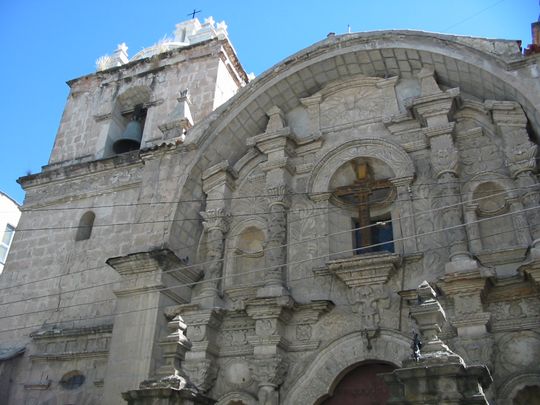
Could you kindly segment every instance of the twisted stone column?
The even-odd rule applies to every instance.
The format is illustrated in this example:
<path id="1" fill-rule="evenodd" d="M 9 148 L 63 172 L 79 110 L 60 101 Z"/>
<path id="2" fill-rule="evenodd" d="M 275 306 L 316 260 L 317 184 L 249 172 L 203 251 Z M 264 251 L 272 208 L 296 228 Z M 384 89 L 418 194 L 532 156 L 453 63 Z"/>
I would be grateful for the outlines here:
<path id="1" fill-rule="evenodd" d="M 282 289 L 283 287 L 284 271 L 287 260 L 287 251 L 286 247 L 287 239 L 287 224 L 288 196 L 288 190 L 286 186 L 282 185 L 268 188 L 269 200 L 269 213 L 267 219 L 267 226 L 268 234 L 265 248 L 266 250 L 266 270 L 264 274 L 264 287 Z"/>
<path id="2" fill-rule="evenodd" d="M 493 121 L 496 125 L 497 131 L 504 141 L 504 151 L 506 159 L 506 164 L 519 190 L 527 221 L 533 241 L 531 254 L 535 257 L 540 258 L 540 235 L 540 212 L 537 208 L 540 202 L 540 194 L 538 190 L 538 183 L 534 174 L 536 167 L 536 159 L 537 145 L 530 141 L 526 127 L 527 123 L 527 118 L 520 105 L 516 102 L 487 100 L 485 104 L 487 109 L 491 111 Z"/>
<path id="3" fill-rule="evenodd" d="M 228 223 L 229 216 L 224 209 L 214 209 L 199 213 L 204 218 L 203 226 L 206 233 L 207 247 L 206 263 L 204 267 L 204 279 L 200 295 L 201 297 L 214 296 L 219 295 L 219 287 L 221 283 L 223 264 L 224 242 L 225 236 L 228 230 Z"/>

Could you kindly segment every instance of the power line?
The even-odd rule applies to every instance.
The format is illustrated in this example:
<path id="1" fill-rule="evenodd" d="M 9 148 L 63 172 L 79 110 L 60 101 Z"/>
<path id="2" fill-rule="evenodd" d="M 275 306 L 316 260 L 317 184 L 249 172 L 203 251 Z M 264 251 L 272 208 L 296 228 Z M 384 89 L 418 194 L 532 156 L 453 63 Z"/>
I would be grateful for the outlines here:
<path id="1" fill-rule="evenodd" d="M 195 218 L 186 218 L 172 219 L 130 222 L 94 224 L 91 228 L 99 228 L 115 226 L 145 225 L 163 223 L 170 223 L 188 221 L 202 221 L 201 217 Z M 29 232 L 57 230 L 61 230 L 80 229 L 81 225 L 73 225 L 69 226 L 63 226 L 41 227 L 16 229 L 16 232 Z M 228 216 L 232 218 L 237 217 L 243 217 L 269 214 L 271 211 L 262 211 L 258 212 L 233 214 L 229 212 Z M 415 201 L 426 200 L 426 197 L 410 197 L 402 199 L 397 198 L 391 202 Z M 505 195 L 511 192 L 532 187 L 539 187 L 540 185 L 536 184 L 532 186 L 520 187 L 509 189 L 497 194 L 501 194 Z M 432 198 L 437 198 L 461 196 L 461 193 L 451 194 L 444 194 L 432 196 Z M 305 211 L 305 209 L 288 210 L 289 213 L 301 212 Z M 237 197 L 244 199 L 258 198 L 261 196 L 250 196 L 248 197 Z M 421 186 L 433 184 L 438 186 L 438 183 L 425 183 L 427 184 L 414 185 L 411 187 L 417 186 Z M 312 210 L 326 210 L 329 209 L 325 207 L 319 208 L 313 207 Z M 291 193 L 299 195 L 307 195 L 310 193 Z M 355 205 L 369 205 L 373 203 L 369 202 Z M 331 192 L 315 193 L 318 194 L 331 194 Z M 446 183 L 447 184 L 456 183 L 460 185 L 459 181 Z M 125 206 L 136 206 L 139 204 L 129 204 Z M 490 179 L 483 179 L 485 182 L 490 181 Z M 202 200 L 195 200 L 202 203 Z M 339 210 L 344 208 L 337 207 Z M 276 194 L 271 195 L 276 197 Z M 491 179 L 496 180 L 497 178 Z M 188 202 L 189 200 L 184 201 Z"/>
<path id="2" fill-rule="evenodd" d="M 105 315 L 93 316 L 82 318 L 59 321 L 52 324 L 55 326 L 66 323 L 72 323 L 96 319 L 111 318 L 121 315 L 164 308 L 171 306 L 166 304 L 156 306 L 136 309 L 113 313 Z M 355 249 L 345 250 L 346 251 L 335 252 L 316 257 L 311 258 L 285 264 L 282 266 L 289 266 L 293 264 L 305 263 L 314 260 L 323 259 L 331 255 L 337 255 L 354 252 Z M 84 305 L 92 305 L 117 300 L 114 298 L 107 299 L 86 303 L 69 305 L 59 308 L 56 311 Z M 28 329 L 36 327 L 44 327 L 43 323 L 14 328 L 1 330 L 0 334 L 20 330 Z M 184 286 L 188 287 L 204 282 L 203 281 L 198 282 L 182 284 L 154 290 L 151 292 L 160 292 Z M 0 317 L 0 319 L 5 319 L 25 315 L 47 312 L 53 312 L 53 310 L 49 309 L 47 310 L 31 311 L 19 314 Z M 292 279 L 288 279 L 288 283 L 311 279 L 320 277 L 314 274 L 308 276 Z M 267 267 L 236 274 L 235 276 L 255 273 L 269 269 Z M 517 231 L 515 229 L 495 233 L 487 236 L 494 236 Z M 407 238 L 427 235 L 428 233 L 403 238 L 393 240 L 403 240 Z M 214 281 L 224 279 L 228 277 L 220 277 L 213 279 L 204 281 Z M 445 248 L 450 246 L 450 244 L 442 246 L 438 246 L 437 249 Z M 446 228 L 446 230 L 456 228 L 463 225 Z M 264 284 L 252 285 L 252 287 L 259 287 Z M 493 217 L 480 220 L 483 221 L 493 219 Z M 480 237 L 469 240 L 478 240 L 483 239 Z M 144 294 L 148 292 L 141 292 L 140 294 Z M 540 208 L 538 205 L 535 209 Z M 381 244 L 370 245 L 376 246 Z"/>
<path id="3" fill-rule="evenodd" d="M 521 212 L 525 212 L 540 208 L 540 205 L 526 209 L 497 215 L 473 221 L 467 224 L 461 224 L 449 227 L 404 237 L 398 238 L 388 241 L 363 247 L 363 249 L 380 246 L 392 242 L 403 241 L 409 239 L 432 235 L 437 233 L 460 228 L 475 223 L 480 223 L 498 218 L 510 216 Z M 120 281 L 85 287 L 74 290 L 70 290 L 38 297 L 33 297 L 1 304 L 0 305 L 5 305 L 51 297 L 63 294 L 76 293 L 85 290 L 110 285 Z M 190 283 L 184 283 L 154 290 L 160 292 L 182 287 L 190 287 L 207 282 L 223 280 L 230 276 L 222 276 L 211 279 L 203 280 Z M 279 267 L 285 267 L 296 264 L 299 264 L 319 259 L 323 259 L 331 255 L 336 255 L 353 252 L 358 250 L 354 248 L 339 252 L 334 252 L 317 257 L 290 262 L 285 263 Z M 235 276 L 262 272 L 277 267 L 275 266 L 269 266 L 234 275 Z M 51 309 L 36 311 L 0 317 L 0 319 L 10 318 L 27 314 L 45 312 L 51 311 Z M 98 301 L 94 301 L 89 303 L 77 304 L 72 306 L 88 305 L 114 301 L 115 297 Z M 488 236 L 494 236 L 498 234 L 502 234 L 517 231 L 513 228 L 510 230 L 501 232 Z M 173 271 L 178 271 L 179 269 L 164 271 L 163 274 Z M 133 295 L 145 294 L 145 291 Z M 447 247 L 451 245 L 445 245 L 437 248 Z M 474 240 L 482 239 L 481 237 L 473 239 Z M 67 308 L 71 306 L 66 306 L 61 309 Z M 519 229 L 525 229 L 525 227 Z M 217 260 L 222 261 L 223 259 Z"/>
<path id="4" fill-rule="evenodd" d="M 417 216 L 424 215 L 438 211 L 463 205 L 474 201 L 475 202 L 501 195 L 507 195 L 506 191 L 493 194 L 466 201 L 462 201 L 458 203 L 444 206 L 420 212 L 416 212 L 411 215 L 402 216 L 389 220 L 389 222 L 399 221 L 408 218 L 413 218 Z M 277 249 L 317 240 L 362 229 L 370 228 L 377 225 L 376 223 L 361 227 L 353 228 L 312 238 L 307 238 L 300 241 L 287 243 L 272 249 Z M 85 272 L 91 270 L 95 270 L 103 268 L 110 268 L 107 266 L 100 266 L 98 267 L 85 269 L 70 273 L 52 276 L 47 278 L 37 280 L 33 280 L 26 283 L 22 283 L 12 286 L 1 288 L 0 291 L 10 289 L 21 287 L 26 285 L 58 278 L 65 277 Z M 183 267 L 185 269 L 202 267 L 208 264 L 213 263 L 217 261 L 209 261 Z M 234 235 L 227 235 L 226 238 L 229 239 L 242 235 L 245 231 L 245 229 Z M 289 220 L 288 225 L 308 219 L 302 217 L 295 220 Z M 190 248 L 195 247 L 200 244 L 196 243 L 191 245 L 184 245 L 183 248 Z M 224 248 L 224 256 L 227 251 L 236 249 L 236 247 Z M 219 241 L 217 239 L 204 242 L 206 244 Z M 538 185 L 533 185 L 522 188 L 533 188 L 538 187 Z M 318 215 L 325 216 L 329 212 L 325 211 Z M 343 208 L 337 207 L 335 209 L 340 211 Z M 269 249 L 262 249 L 262 254 Z M 246 256 L 243 254 L 235 256 L 238 257 Z M 299 210 L 300 214 L 306 210 Z M 5 303 L 0 303 L 1 307 Z"/>
<path id="5" fill-rule="evenodd" d="M 483 9 L 482 9 L 466 18 L 454 24 L 449 26 L 442 31 L 447 31 L 465 22 L 470 20 L 488 10 L 492 8 L 505 1 L 506 0 L 500 0 L 496 2 Z"/>
<path id="6" fill-rule="evenodd" d="M 175 201 L 165 201 L 143 202 L 126 203 L 97 205 L 76 207 L 69 207 L 32 208 L 24 208 L 23 206 L 22 212 L 36 212 L 82 210 L 91 210 L 103 208 L 130 207 L 139 206 L 176 204 L 193 203 L 201 203 L 215 201 L 243 200 L 248 199 L 274 197 L 279 195 L 274 193 L 275 194 L 262 194 L 243 196 L 235 196 L 219 198 L 205 198 L 203 197 L 195 199 L 183 199 Z M 298 192 L 291 191 L 284 193 L 285 196 L 306 195 L 311 196 L 324 195 L 332 192 Z M 433 182 L 411 183 L 410 187 L 431 186 L 436 186 L 440 184 L 436 181 Z M 498 177 L 489 178 L 484 178 L 485 181 L 501 179 Z M 453 183 L 461 185 L 463 183 L 457 178 Z M 538 156 L 535 160 L 540 160 Z"/>

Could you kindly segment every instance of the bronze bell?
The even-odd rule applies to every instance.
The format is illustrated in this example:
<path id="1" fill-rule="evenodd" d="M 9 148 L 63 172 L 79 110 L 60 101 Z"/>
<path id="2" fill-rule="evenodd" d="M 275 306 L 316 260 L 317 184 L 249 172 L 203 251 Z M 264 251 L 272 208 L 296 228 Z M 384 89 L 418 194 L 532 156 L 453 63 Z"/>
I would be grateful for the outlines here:
<path id="1" fill-rule="evenodd" d="M 142 117 L 142 108 L 137 106 L 132 116 L 131 120 L 128 124 L 120 139 L 119 139 L 113 143 L 113 150 L 115 154 L 120 154 L 139 149 L 140 147 L 142 136 L 142 127 L 141 123 Z"/>

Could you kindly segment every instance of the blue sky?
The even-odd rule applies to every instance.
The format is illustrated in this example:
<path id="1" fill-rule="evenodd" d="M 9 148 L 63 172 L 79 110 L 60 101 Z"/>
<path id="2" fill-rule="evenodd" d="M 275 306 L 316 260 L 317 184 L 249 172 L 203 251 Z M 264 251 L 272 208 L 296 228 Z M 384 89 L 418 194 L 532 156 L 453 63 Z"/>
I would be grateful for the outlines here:
<path id="1" fill-rule="evenodd" d="M 307 0 L 287 1 L 193 0 L 189 2 L 181 0 L 112 0 L 72 1 L 62 0 L 0 0 L 0 29 L 2 94 L 0 98 L 0 109 L 3 118 L 0 127 L 0 190 L 22 203 L 25 194 L 15 180 L 29 172 L 36 173 L 47 163 L 68 93 L 66 81 L 95 71 L 95 61 L 99 56 L 112 53 L 119 43 L 127 42 L 129 56 L 171 34 L 176 23 L 188 19 L 187 14 L 195 8 L 202 11 L 197 15 L 200 20 L 212 15 L 217 21 L 225 20 L 228 25 L 229 36 L 246 71 L 260 74 L 284 58 L 326 37 L 329 32 L 345 33 L 349 24 L 353 32 L 387 29 L 412 29 L 484 37 L 522 40 L 525 46 L 531 41 L 530 24 L 537 19 L 540 11 L 537 0 L 458 0 L 328 1 Z"/>

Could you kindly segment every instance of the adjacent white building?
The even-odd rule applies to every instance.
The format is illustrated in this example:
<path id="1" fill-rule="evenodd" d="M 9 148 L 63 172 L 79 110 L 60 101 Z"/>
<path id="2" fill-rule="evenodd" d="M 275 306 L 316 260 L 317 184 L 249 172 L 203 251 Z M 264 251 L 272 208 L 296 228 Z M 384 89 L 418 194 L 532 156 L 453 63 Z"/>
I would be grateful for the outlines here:
<path id="1" fill-rule="evenodd" d="M 0 274 L 2 272 L 8 256 L 9 251 L 21 213 L 19 204 L 7 195 L 0 191 L 0 270 Z"/>

